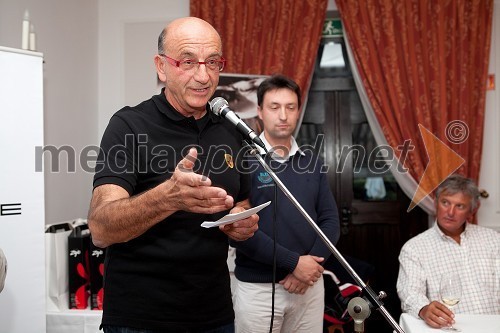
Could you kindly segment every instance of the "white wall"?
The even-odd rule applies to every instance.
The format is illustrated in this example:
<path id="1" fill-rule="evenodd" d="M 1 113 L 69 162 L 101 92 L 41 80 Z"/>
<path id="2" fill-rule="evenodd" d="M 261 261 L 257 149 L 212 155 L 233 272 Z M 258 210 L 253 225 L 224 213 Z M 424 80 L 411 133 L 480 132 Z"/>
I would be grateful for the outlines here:
<path id="1" fill-rule="evenodd" d="M 189 15 L 189 0 L 148 0 L 144 1 L 128 0 L 99 0 L 99 27 L 98 55 L 99 107 L 98 134 L 99 140 L 112 114 L 127 104 L 134 105 L 159 92 L 156 83 L 156 74 L 153 63 L 153 58 L 157 51 L 157 40 L 162 28 L 170 21 L 176 18 Z"/>
<path id="2" fill-rule="evenodd" d="M 500 174 L 499 170 L 500 166 L 500 107 L 500 41 L 500 0 L 494 0 L 493 28 L 489 70 L 489 74 L 495 74 L 496 84 L 496 88 L 487 92 L 486 99 L 486 108 L 482 158 L 480 175 L 479 186 L 487 191 L 490 195 L 488 199 L 481 200 L 481 207 L 478 213 L 478 224 L 490 227 L 500 231 Z"/>
<path id="3" fill-rule="evenodd" d="M 44 53 L 44 144 L 58 146 L 69 145 L 79 153 L 85 145 L 97 144 L 97 117 L 98 113 L 97 68 L 97 45 L 98 31 L 97 0 L 80 1 L 76 0 L 0 0 L 0 45 L 19 49 L 21 45 L 21 24 L 25 9 L 28 9 L 37 34 L 37 51 Z M 46 223 L 51 223 L 86 216 L 92 187 L 92 174 L 83 172 L 77 165 L 75 173 L 67 172 L 66 159 L 61 160 L 61 173 L 50 172 L 50 157 L 45 156 L 45 183 Z"/>

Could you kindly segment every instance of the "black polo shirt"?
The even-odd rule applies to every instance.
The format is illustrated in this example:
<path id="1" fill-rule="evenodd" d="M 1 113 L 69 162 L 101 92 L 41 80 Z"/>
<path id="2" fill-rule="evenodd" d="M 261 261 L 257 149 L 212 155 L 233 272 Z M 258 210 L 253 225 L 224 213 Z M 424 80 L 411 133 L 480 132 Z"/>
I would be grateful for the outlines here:
<path id="1" fill-rule="evenodd" d="M 227 211 L 210 216 L 178 211 L 140 236 L 128 242 L 109 246 L 106 253 L 105 270 L 103 324 L 161 330 L 171 332 L 186 330 L 208 329 L 232 322 L 234 317 L 230 292 L 230 280 L 226 263 L 228 244 L 227 236 L 217 228 L 206 229 L 199 226 L 203 221 L 220 219 Z M 121 186 L 132 196 L 148 190 L 170 178 L 177 164 L 193 145 L 198 151 L 198 159 L 195 165 L 195 172 L 206 175 L 212 180 L 213 185 L 224 188 L 237 202 L 245 199 L 249 196 L 250 178 L 243 173 L 241 142 L 242 138 L 232 126 L 210 112 L 199 120 L 181 115 L 168 103 L 163 92 L 134 107 L 125 107 L 113 115 L 103 137 L 94 180 L 94 188 L 103 184 L 113 184 Z"/>

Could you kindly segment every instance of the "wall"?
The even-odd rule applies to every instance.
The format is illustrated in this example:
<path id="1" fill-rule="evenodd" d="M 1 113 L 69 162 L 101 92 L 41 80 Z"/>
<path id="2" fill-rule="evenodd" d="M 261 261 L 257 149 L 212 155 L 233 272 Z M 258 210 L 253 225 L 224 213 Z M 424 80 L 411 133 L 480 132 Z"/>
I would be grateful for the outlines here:
<path id="1" fill-rule="evenodd" d="M 99 26 L 98 57 L 99 105 L 98 134 L 99 140 L 112 114 L 125 105 L 134 105 L 159 92 L 156 82 L 156 73 L 154 67 L 153 58 L 157 51 L 157 38 L 166 23 L 176 18 L 189 15 L 189 0 L 149 0 L 145 1 L 125 0 L 99 0 Z"/>
<path id="2" fill-rule="evenodd" d="M 96 144 L 98 106 L 97 81 L 97 41 L 98 36 L 97 13 L 97 0 L 80 1 L 76 0 L 0 0 L 0 45 L 20 49 L 22 20 L 25 9 L 29 9 L 31 21 L 34 25 L 37 37 L 37 51 L 44 53 L 44 145 L 52 145 L 56 147 L 69 146 L 79 153 L 85 145 Z M 45 155 L 45 181 L 46 223 L 51 223 L 86 216 L 91 192 L 92 175 L 83 171 L 77 166 L 75 172 L 67 172 L 67 158 L 61 158 L 60 172 L 51 172 L 51 156 Z"/>
<path id="3" fill-rule="evenodd" d="M 496 84 L 496 88 L 487 92 L 486 101 L 486 108 L 482 158 L 480 175 L 479 186 L 487 191 L 490 195 L 488 199 L 481 200 L 481 207 L 478 213 L 478 224 L 490 227 L 500 231 L 500 175 L 499 171 L 500 165 L 500 114 L 500 46 L 499 40 L 500 36 L 500 0 L 494 0 L 493 28 L 489 70 L 489 74 L 495 74 Z"/>

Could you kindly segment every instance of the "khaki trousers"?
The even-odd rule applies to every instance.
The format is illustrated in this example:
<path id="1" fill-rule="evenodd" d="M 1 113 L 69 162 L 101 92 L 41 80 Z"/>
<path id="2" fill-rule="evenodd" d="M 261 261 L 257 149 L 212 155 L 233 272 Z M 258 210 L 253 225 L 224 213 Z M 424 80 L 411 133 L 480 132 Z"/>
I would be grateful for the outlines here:
<path id="1" fill-rule="evenodd" d="M 278 282 L 275 286 L 275 307 L 272 333 L 323 333 L 324 295 L 324 287 L 322 276 L 313 286 L 309 287 L 303 295 L 292 294 L 285 290 Z M 272 306 L 272 287 L 271 283 L 246 283 L 236 279 L 235 283 L 233 297 L 233 301 L 235 313 L 235 323 L 236 333 L 265 333 L 269 332 Z"/>

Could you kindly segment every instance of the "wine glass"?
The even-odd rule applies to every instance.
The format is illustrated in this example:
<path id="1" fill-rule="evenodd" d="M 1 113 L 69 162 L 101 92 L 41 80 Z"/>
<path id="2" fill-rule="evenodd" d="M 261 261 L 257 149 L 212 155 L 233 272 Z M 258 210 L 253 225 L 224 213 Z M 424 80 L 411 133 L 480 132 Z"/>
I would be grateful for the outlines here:
<path id="1" fill-rule="evenodd" d="M 449 274 L 443 274 L 441 278 L 440 285 L 440 293 L 441 301 L 451 310 L 457 304 L 458 304 L 462 295 L 462 288 L 460 279 L 459 275 L 455 273 Z M 460 332 L 461 330 L 451 325 L 448 327 L 443 327 L 442 330 Z"/>

